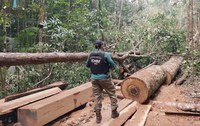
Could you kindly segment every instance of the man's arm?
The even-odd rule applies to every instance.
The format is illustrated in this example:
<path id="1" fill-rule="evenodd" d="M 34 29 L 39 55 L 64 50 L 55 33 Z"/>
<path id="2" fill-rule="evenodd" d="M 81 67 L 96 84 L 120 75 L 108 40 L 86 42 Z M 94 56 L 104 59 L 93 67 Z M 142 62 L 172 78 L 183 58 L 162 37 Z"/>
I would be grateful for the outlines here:
<path id="1" fill-rule="evenodd" d="M 109 53 L 107 52 L 105 52 L 105 56 L 107 59 L 108 63 L 109 63 L 111 68 L 113 68 L 117 66 L 112 59 Z"/>
<path id="2" fill-rule="evenodd" d="M 90 68 L 89 55 L 86 62 L 86 67 Z"/>

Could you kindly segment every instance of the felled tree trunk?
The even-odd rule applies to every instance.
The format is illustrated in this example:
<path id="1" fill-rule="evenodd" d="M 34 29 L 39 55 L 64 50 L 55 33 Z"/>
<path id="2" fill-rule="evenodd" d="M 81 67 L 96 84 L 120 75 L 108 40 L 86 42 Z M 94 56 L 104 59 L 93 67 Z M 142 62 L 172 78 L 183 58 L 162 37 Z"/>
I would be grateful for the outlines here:
<path id="1" fill-rule="evenodd" d="M 164 83 L 166 76 L 165 72 L 163 70 L 160 66 L 156 65 L 154 65 L 144 69 L 143 69 L 133 74 L 129 77 L 124 80 L 121 85 L 121 89 L 122 93 L 126 98 L 135 100 L 139 102 L 140 103 L 142 103 L 148 99 L 160 86 Z"/>
<path id="2" fill-rule="evenodd" d="M 192 103 L 178 102 L 166 102 L 156 101 L 158 102 L 153 102 L 157 104 L 169 106 L 178 108 L 179 109 L 185 111 L 196 112 L 200 112 L 200 105 L 198 104 Z"/>
<path id="3" fill-rule="evenodd" d="M 162 69 L 165 71 L 167 76 L 166 79 L 165 83 L 168 84 L 170 84 L 176 75 L 178 71 L 183 60 L 183 57 L 178 56 L 175 56 L 171 57 L 168 61 L 161 65 Z"/>
<path id="4" fill-rule="evenodd" d="M 19 65 L 36 64 L 55 63 L 58 62 L 80 62 L 86 60 L 89 54 L 87 53 L 79 52 L 81 53 L 0 53 L 0 67 L 3 66 L 10 66 Z M 121 55 L 122 54 L 110 54 L 112 58 L 118 62 L 122 62 L 127 58 L 129 57 L 136 58 L 140 57 L 140 55 L 130 53 L 126 53 Z"/>

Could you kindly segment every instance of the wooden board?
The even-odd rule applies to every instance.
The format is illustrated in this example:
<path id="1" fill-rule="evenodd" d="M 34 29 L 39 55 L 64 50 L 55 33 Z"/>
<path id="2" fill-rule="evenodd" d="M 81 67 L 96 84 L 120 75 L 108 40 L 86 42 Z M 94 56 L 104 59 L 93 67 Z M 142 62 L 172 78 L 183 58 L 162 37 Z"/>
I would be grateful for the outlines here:
<path id="1" fill-rule="evenodd" d="M 32 94 L 45 90 L 56 87 L 58 87 L 62 89 L 65 89 L 63 88 L 67 87 L 67 82 L 63 81 L 58 81 L 60 82 L 56 82 L 45 86 L 40 88 L 38 88 L 31 90 L 25 92 L 12 95 L 5 97 L 5 102 L 7 102 L 18 98 L 26 96 Z"/>
<path id="2" fill-rule="evenodd" d="M 18 108 L 25 105 L 41 99 L 51 96 L 60 92 L 61 92 L 61 88 L 60 90 L 57 86 L 56 88 L 54 88 L 43 91 L 30 95 L 23 97 L 22 97 L 18 99 L 13 100 L 9 102 L 6 102 L 0 105 L 0 115 L 4 114 L 8 112 L 10 112 L 10 110 L 17 108 Z"/>
<path id="3" fill-rule="evenodd" d="M 48 123 L 49 122 L 66 113 L 84 104 L 92 99 L 92 84 L 90 83 L 86 83 L 74 88 L 62 92 L 58 94 L 40 101 L 34 103 L 23 107 L 18 109 L 18 121 L 24 126 L 41 126 Z"/>
<path id="4" fill-rule="evenodd" d="M 140 105 L 137 110 L 137 111 L 132 117 L 132 118 L 125 123 L 125 126 L 134 126 L 132 125 L 137 126 L 144 126 L 147 116 L 151 108 L 151 105 Z"/>
<path id="5" fill-rule="evenodd" d="M 100 124 L 96 124 L 96 116 L 95 116 L 90 120 L 91 121 L 84 124 L 81 124 L 81 126 L 100 126 L 105 122 L 111 118 L 111 108 L 110 108 L 106 110 L 102 110 L 102 120 Z M 125 99 L 121 100 L 118 104 L 118 110 L 119 112 L 125 108 L 126 107 L 134 101 L 128 99 Z"/>
<path id="6" fill-rule="evenodd" d="M 138 104 L 136 101 L 132 103 L 125 108 L 121 111 L 119 117 L 114 119 L 112 118 L 110 118 L 107 122 L 103 123 L 103 125 L 101 126 L 120 126 L 132 115 L 136 112 L 136 108 Z"/>

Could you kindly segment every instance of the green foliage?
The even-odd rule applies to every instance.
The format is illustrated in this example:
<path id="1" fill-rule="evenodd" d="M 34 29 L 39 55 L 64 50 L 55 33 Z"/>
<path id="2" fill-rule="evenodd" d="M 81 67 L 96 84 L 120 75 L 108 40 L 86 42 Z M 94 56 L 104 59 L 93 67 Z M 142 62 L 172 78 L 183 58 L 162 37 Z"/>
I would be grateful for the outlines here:
<path id="1" fill-rule="evenodd" d="M 38 32 L 38 28 L 36 27 L 29 27 L 25 29 L 21 31 L 20 31 L 16 38 L 16 45 L 17 49 L 20 49 L 17 51 L 27 52 L 28 49 L 29 51 L 28 47 L 31 47 L 35 45 L 36 43 L 36 41 L 38 37 L 37 32 Z"/>
<path id="2" fill-rule="evenodd" d="M 195 56 L 193 64 L 194 65 L 194 69 L 195 71 L 194 72 L 198 74 L 196 75 L 200 75 L 200 58 L 199 60 L 200 54 L 200 46 L 198 49 L 194 51 L 194 56 Z M 192 62 L 191 58 L 190 61 Z M 192 52 L 192 51 L 191 50 L 191 52 Z"/>
<path id="3" fill-rule="evenodd" d="M 54 70 L 52 74 L 52 77 L 56 79 L 50 80 L 53 82 L 58 81 L 58 77 L 61 80 L 65 80 L 67 81 L 69 85 L 68 84 L 68 88 L 72 88 L 84 83 L 88 81 L 89 81 L 90 76 L 90 72 L 88 68 L 85 67 L 85 63 L 59 63 L 54 65 Z"/>

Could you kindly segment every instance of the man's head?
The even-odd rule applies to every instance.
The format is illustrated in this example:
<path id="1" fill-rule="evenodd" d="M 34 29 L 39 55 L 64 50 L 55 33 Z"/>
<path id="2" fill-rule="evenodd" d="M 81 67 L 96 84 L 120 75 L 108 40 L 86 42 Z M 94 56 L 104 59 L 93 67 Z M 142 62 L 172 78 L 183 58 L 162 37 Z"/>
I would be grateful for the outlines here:
<path id="1" fill-rule="evenodd" d="M 94 44 L 96 49 L 103 49 L 105 44 L 102 40 L 96 40 Z"/>

